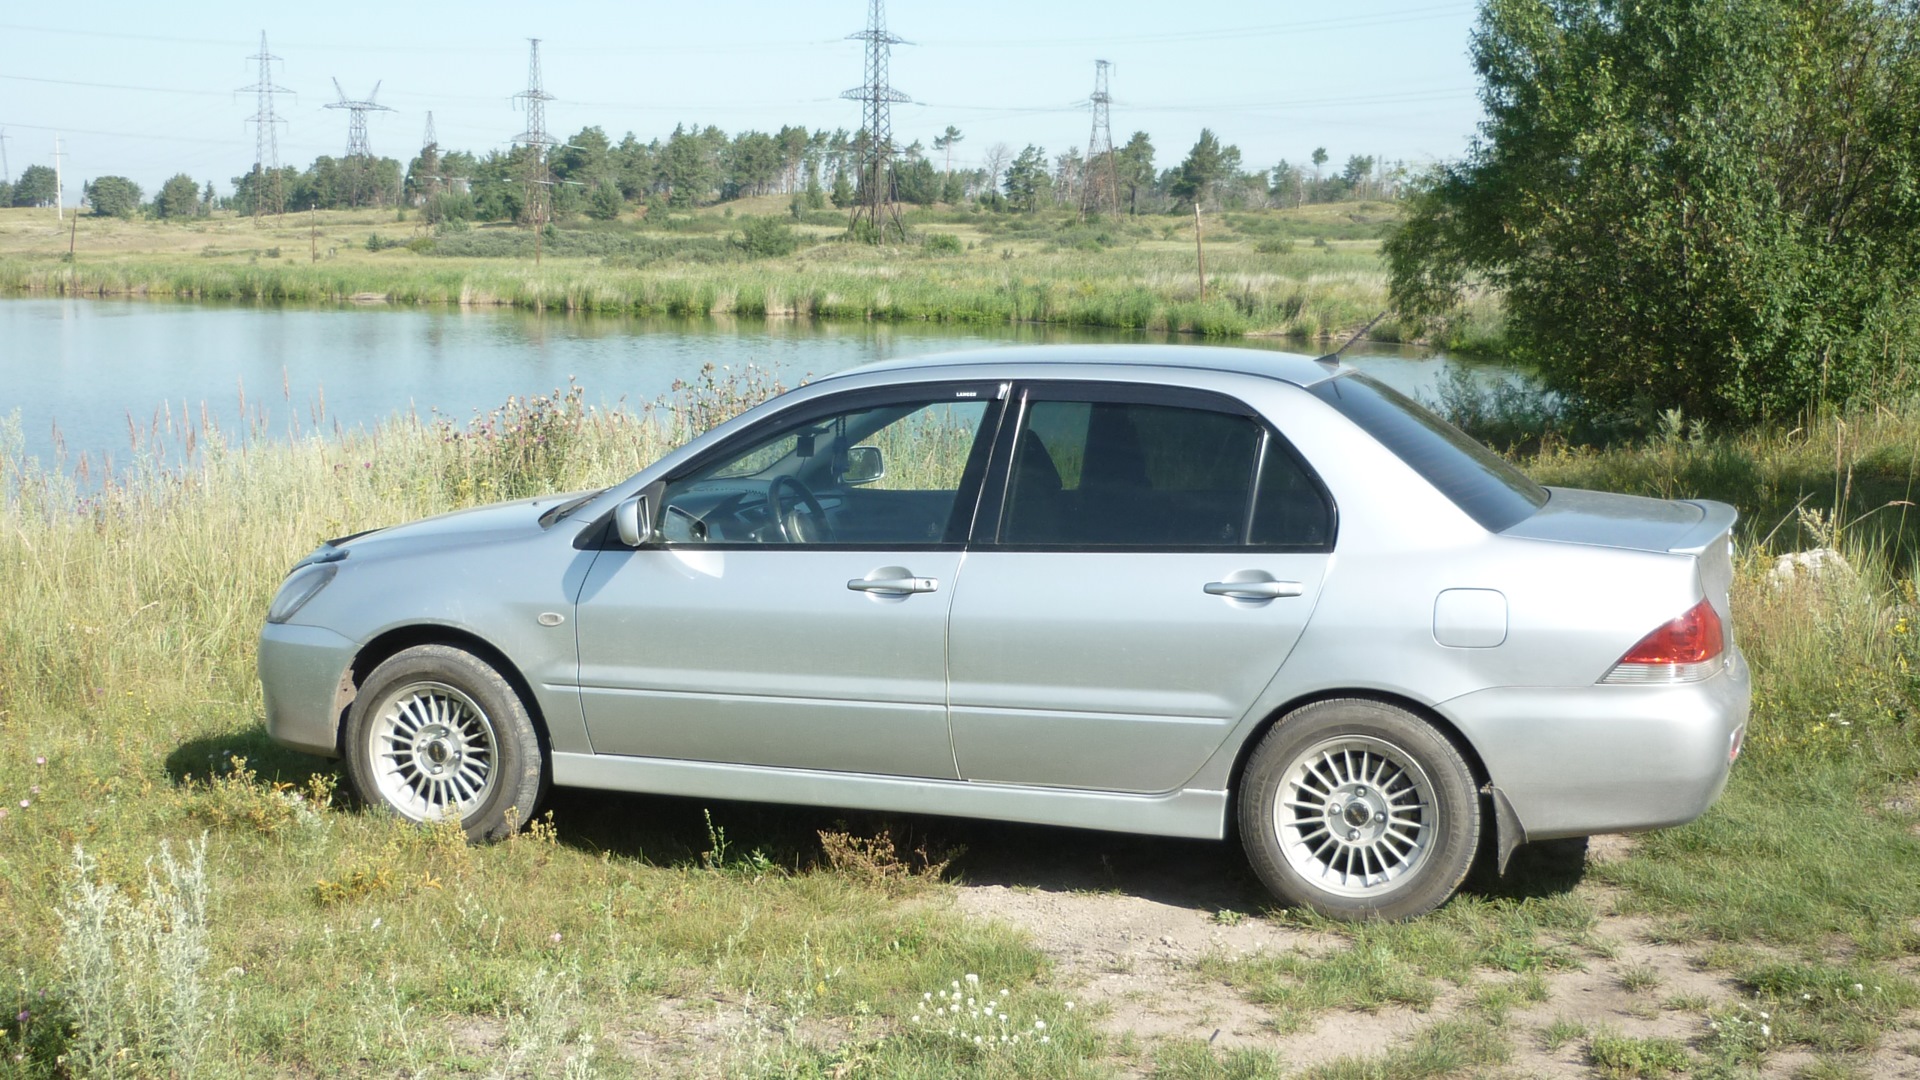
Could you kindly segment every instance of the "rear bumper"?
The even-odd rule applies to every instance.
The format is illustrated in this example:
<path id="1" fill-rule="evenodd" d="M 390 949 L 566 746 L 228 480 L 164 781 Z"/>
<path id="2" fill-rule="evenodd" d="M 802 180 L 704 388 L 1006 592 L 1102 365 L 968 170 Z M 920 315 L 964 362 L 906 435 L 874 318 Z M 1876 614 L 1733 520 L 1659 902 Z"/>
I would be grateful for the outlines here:
<path id="1" fill-rule="evenodd" d="M 1702 682 L 1670 686 L 1512 687 L 1483 690 L 1439 704 L 1438 710 L 1455 724 L 1479 754 L 1492 784 L 1506 794 L 1528 840 L 1653 829 L 1682 824 L 1702 815 L 1724 788 L 1739 741 L 1743 738 L 1750 706 L 1750 676 L 1744 657 L 1736 648 L 1723 671 Z"/>
<path id="2" fill-rule="evenodd" d="M 354 642 L 324 628 L 286 624 L 266 624 L 260 638 L 257 663 L 265 700 L 266 726 L 270 737 L 287 746 L 328 757 L 338 757 L 340 724 L 339 689 L 353 657 Z"/>

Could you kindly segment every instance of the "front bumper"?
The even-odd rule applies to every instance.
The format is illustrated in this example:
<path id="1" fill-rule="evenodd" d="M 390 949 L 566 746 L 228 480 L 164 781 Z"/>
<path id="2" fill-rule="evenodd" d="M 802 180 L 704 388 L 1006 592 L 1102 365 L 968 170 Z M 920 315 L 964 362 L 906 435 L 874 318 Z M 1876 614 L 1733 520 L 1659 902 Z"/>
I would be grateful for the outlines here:
<path id="1" fill-rule="evenodd" d="M 1702 815 L 1724 789 L 1750 710 L 1750 674 L 1744 657 L 1736 648 L 1724 670 L 1701 682 L 1668 686 L 1508 687 L 1483 690 L 1441 703 L 1438 710 L 1455 724 L 1479 754 L 1492 784 L 1507 796 L 1528 841 L 1611 832 L 1643 831 L 1686 823 Z"/>
<path id="2" fill-rule="evenodd" d="M 265 698 L 266 728 L 275 741 L 300 750 L 331 757 L 338 757 L 342 714 L 340 690 L 354 656 L 354 642 L 324 628 L 291 624 L 267 624 L 261 632 L 257 664 Z"/>

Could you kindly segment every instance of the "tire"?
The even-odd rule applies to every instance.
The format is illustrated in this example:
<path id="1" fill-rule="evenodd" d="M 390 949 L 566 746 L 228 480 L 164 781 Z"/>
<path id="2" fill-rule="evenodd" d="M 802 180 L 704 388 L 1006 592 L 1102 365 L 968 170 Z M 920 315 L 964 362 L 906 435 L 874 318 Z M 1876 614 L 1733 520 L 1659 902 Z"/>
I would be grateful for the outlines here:
<path id="1" fill-rule="evenodd" d="M 1343 921 L 1411 919 L 1433 910 L 1453 895 L 1473 865 L 1481 830 L 1480 804 L 1473 775 L 1459 751 L 1444 735 L 1407 710 L 1365 699 L 1335 699 L 1308 704 L 1278 721 L 1259 742 L 1242 773 L 1237 802 L 1240 835 L 1253 871 L 1277 898 Z"/>
<path id="2" fill-rule="evenodd" d="M 376 667 L 363 682 L 347 717 L 345 755 L 350 778 L 363 800 L 416 822 L 437 821 L 456 813 L 462 830 L 473 842 L 502 839 L 532 818 L 545 792 L 546 762 L 540 740 L 522 699 L 498 671 L 469 652 L 445 645 L 421 645 L 399 652 Z"/>

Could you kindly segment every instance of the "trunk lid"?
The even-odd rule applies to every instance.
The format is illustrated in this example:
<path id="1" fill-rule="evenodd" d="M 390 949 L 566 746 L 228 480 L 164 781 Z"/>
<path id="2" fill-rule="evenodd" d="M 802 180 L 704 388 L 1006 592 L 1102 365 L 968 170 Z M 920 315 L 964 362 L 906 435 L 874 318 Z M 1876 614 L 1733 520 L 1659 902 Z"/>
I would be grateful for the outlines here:
<path id="1" fill-rule="evenodd" d="M 1549 488 L 1549 502 L 1528 518 L 1506 529 L 1502 536 L 1689 555 L 1696 559 L 1703 592 L 1719 613 L 1731 645 L 1732 625 L 1729 596 L 1732 577 L 1733 529 L 1739 513 L 1729 504 L 1706 500 L 1667 500 L 1566 488 Z"/>

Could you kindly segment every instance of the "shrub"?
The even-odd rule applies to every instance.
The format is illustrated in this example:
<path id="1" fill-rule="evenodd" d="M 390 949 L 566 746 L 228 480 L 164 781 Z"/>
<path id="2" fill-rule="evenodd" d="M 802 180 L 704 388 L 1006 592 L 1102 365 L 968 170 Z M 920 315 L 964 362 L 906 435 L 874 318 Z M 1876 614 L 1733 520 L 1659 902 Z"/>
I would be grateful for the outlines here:
<path id="1" fill-rule="evenodd" d="M 157 860 L 148 861 L 144 895 L 136 902 L 111 883 L 97 878 L 97 862 L 75 844 L 68 891 L 58 911 L 63 931 L 59 947 L 74 1028 L 73 1055 L 80 1066 L 75 1075 L 152 1074 L 190 1076 L 212 1028 L 213 1015 L 203 974 L 209 956 L 204 838 L 189 845 L 186 864 L 177 861 L 163 840 Z"/>
<path id="2" fill-rule="evenodd" d="M 787 222 L 773 217 L 747 217 L 742 220 L 741 230 L 732 242 L 751 257 L 779 257 L 792 254 L 799 247 L 800 239 Z"/>

